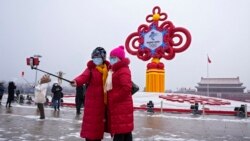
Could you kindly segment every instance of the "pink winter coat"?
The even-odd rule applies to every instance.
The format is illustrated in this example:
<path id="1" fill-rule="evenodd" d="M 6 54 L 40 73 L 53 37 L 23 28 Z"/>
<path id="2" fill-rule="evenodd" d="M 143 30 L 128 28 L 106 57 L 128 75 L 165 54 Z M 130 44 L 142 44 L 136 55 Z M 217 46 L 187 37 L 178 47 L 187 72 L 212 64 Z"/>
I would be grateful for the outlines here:
<path id="1" fill-rule="evenodd" d="M 94 61 L 89 61 L 87 65 L 87 67 L 82 74 L 75 78 L 78 87 L 79 86 L 84 84 L 88 85 L 86 90 L 85 97 L 84 113 L 83 115 L 82 126 L 80 135 L 82 138 L 93 139 L 91 140 L 98 139 L 102 139 L 104 134 L 104 130 L 105 126 L 104 127 L 105 121 L 105 117 L 104 119 L 105 112 L 104 97 L 104 93 L 102 75 L 96 68 L 96 65 L 92 62 Z M 109 66 L 109 62 L 105 61 L 105 65 Z"/>
<path id="2" fill-rule="evenodd" d="M 133 104 L 131 91 L 132 87 L 131 74 L 128 64 L 129 66 L 130 60 L 126 58 L 118 62 L 112 66 L 112 72 L 113 70 L 112 79 L 112 88 L 108 93 L 108 128 L 111 133 L 111 134 L 115 134 L 132 132 L 133 128 L 134 128 L 133 109 Z"/>

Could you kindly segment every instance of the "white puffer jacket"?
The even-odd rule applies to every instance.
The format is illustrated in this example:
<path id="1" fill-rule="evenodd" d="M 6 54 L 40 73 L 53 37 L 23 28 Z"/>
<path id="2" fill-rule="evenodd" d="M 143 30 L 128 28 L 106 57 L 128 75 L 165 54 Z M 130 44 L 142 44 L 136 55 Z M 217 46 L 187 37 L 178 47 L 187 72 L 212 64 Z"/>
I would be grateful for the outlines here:
<path id="1" fill-rule="evenodd" d="M 45 97 L 46 95 L 48 84 L 46 83 L 42 84 L 38 84 L 35 88 L 35 98 L 34 99 L 35 103 L 45 103 L 46 99 Z"/>

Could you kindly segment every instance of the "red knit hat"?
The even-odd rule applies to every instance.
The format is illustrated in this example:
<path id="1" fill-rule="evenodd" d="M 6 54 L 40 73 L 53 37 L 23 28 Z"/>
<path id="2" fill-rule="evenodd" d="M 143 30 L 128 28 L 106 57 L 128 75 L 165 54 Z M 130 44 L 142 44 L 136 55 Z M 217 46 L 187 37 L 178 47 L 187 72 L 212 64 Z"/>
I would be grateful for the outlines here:
<path id="1" fill-rule="evenodd" d="M 120 45 L 122 46 L 119 46 L 111 51 L 110 53 L 110 57 L 115 57 L 113 56 L 117 57 L 122 60 L 123 59 L 125 58 L 124 46 Z"/>

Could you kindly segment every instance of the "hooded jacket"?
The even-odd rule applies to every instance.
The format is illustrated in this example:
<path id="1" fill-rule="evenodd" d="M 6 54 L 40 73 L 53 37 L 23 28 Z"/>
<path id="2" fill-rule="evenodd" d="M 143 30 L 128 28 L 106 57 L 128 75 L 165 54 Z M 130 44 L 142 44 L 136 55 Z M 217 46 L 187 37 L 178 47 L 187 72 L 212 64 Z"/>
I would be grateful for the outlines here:
<path id="1" fill-rule="evenodd" d="M 112 89 L 108 91 L 107 96 L 108 94 L 108 129 L 111 133 L 112 134 L 116 134 L 127 133 L 132 132 L 132 131 L 134 127 L 133 121 L 134 123 L 133 114 L 133 104 L 131 90 L 132 89 L 131 72 L 128 65 L 129 65 L 130 61 L 127 57 L 123 59 L 112 66 L 112 72 L 113 70 L 112 79 Z"/>

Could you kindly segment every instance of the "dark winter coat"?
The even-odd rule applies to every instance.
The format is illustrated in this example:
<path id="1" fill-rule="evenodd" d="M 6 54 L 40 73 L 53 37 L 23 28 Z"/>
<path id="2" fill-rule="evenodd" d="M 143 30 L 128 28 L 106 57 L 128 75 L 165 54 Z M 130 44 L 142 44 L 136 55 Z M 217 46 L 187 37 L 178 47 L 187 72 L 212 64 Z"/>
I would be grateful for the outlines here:
<path id="1" fill-rule="evenodd" d="M 52 87 L 51 91 L 53 94 L 53 98 L 51 99 L 55 100 L 59 100 L 63 97 L 62 88 L 61 86 L 57 84 L 56 86 L 55 83 Z"/>
<path id="2" fill-rule="evenodd" d="M 15 82 L 10 82 L 8 86 L 8 100 L 10 101 L 14 100 L 14 96 L 16 87 L 14 83 Z"/>
<path id="3" fill-rule="evenodd" d="M 80 108 L 82 103 L 84 107 L 85 94 L 87 86 L 85 85 L 83 85 L 81 86 L 76 87 L 76 94 L 75 99 L 76 107 Z"/>
<path id="4" fill-rule="evenodd" d="M 80 86 L 84 84 L 88 84 L 88 86 L 85 95 L 85 103 L 83 121 L 81 132 L 80 136 L 83 138 L 94 139 L 102 139 L 104 134 L 104 130 L 105 126 L 104 127 L 105 121 L 105 116 L 104 118 L 105 113 L 104 94 L 102 73 L 97 70 L 96 67 L 92 60 L 87 63 L 87 68 L 84 70 L 82 74 L 75 78 L 75 80 L 77 84 L 77 86 Z M 105 61 L 105 65 L 109 66 L 109 62 Z"/>
<path id="5" fill-rule="evenodd" d="M 83 86 L 78 86 L 76 89 L 76 99 L 83 99 L 86 91 L 86 87 L 87 89 L 86 85 L 81 85 Z"/>
<path id="6" fill-rule="evenodd" d="M 126 58 L 118 62 L 112 66 L 112 72 L 113 70 L 112 79 L 112 88 L 108 93 L 108 123 L 108 129 L 111 133 L 112 134 L 116 134 L 132 132 L 133 128 L 134 128 L 133 109 L 133 104 L 131 91 L 132 87 L 131 74 L 128 64 L 129 66 L 130 60 Z"/>
<path id="7" fill-rule="evenodd" d="M 0 95 L 3 95 L 4 93 L 4 88 L 3 84 L 0 84 Z"/>

